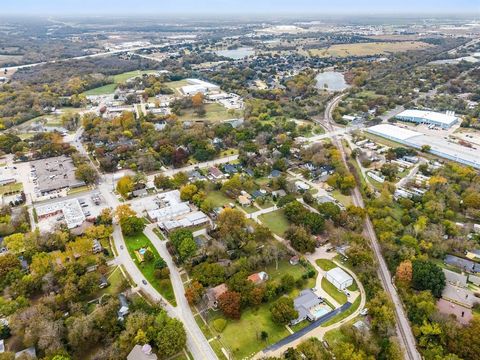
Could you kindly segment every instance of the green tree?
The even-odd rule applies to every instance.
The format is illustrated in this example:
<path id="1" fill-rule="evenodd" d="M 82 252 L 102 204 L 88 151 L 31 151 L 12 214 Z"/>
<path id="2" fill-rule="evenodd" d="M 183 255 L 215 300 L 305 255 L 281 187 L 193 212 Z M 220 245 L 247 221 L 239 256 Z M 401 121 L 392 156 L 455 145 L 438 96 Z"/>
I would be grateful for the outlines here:
<path id="1" fill-rule="evenodd" d="M 95 183 L 98 179 L 98 174 L 96 170 L 90 165 L 86 163 L 79 165 L 75 171 L 75 175 L 77 179 L 81 180 L 88 184 L 92 184 Z"/>
<path id="2" fill-rule="evenodd" d="M 272 318 L 276 323 L 285 325 L 290 323 L 290 322 L 298 317 L 298 311 L 294 307 L 294 303 L 292 298 L 286 297 L 282 297 L 272 305 L 270 309 L 272 316 Z"/>
<path id="3" fill-rule="evenodd" d="M 417 290 L 430 290 L 434 296 L 438 298 L 441 297 L 442 292 L 446 284 L 445 276 L 441 268 L 437 265 L 427 260 L 414 260 L 412 264 L 413 271 L 412 280 L 412 287 Z"/>
<path id="4" fill-rule="evenodd" d="M 312 252 L 315 250 L 315 246 L 316 242 L 315 241 L 310 233 L 306 231 L 304 227 L 292 226 L 285 232 L 285 237 L 290 243 L 293 248 L 301 253 Z"/>
<path id="5" fill-rule="evenodd" d="M 116 188 L 119 193 L 124 197 L 126 197 L 133 191 L 134 185 L 133 179 L 131 176 L 125 175 L 127 176 L 124 176 L 118 180 Z"/>
<path id="6" fill-rule="evenodd" d="M 145 226 L 144 220 L 135 216 L 130 216 L 132 217 L 125 218 L 120 221 L 120 223 L 122 230 L 123 234 L 127 236 L 131 236 L 139 233 L 142 232 Z"/>

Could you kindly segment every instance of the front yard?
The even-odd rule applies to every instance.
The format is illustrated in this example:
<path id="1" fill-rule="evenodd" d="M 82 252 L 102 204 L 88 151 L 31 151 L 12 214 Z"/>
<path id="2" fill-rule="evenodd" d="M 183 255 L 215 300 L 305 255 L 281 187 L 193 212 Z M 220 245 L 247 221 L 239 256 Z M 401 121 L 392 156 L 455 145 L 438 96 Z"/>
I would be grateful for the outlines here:
<path id="1" fill-rule="evenodd" d="M 155 269 L 154 266 L 155 260 L 160 258 L 159 253 L 147 237 L 142 233 L 131 236 L 124 236 L 128 251 L 131 257 L 147 280 L 162 296 L 174 306 L 176 306 L 176 302 L 175 297 L 170 279 L 157 279 L 154 274 Z M 135 252 L 142 248 L 147 249 L 153 253 L 154 259 L 153 261 L 145 262 L 140 262 L 137 253 Z"/>
<path id="2" fill-rule="evenodd" d="M 321 282 L 322 289 L 328 293 L 334 300 L 341 305 L 347 302 L 347 297 L 344 293 L 340 291 L 331 283 L 324 277 Z"/>

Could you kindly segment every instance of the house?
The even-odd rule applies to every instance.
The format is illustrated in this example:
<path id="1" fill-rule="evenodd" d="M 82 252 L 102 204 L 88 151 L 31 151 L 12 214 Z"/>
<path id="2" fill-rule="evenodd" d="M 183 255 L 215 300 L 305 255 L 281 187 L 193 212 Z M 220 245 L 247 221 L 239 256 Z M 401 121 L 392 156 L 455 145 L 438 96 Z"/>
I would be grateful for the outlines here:
<path id="1" fill-rule="evenodd" d="M 326 305 L 322 306 L 323 300 L 319 297 L 311 290 L 307 289 L 308 290 L 302 290 L 297 298 L 294 299 L 294 307 L 298 313 L 298 317 L 290 322 L 294 325 L 299 323 L 304 320 L 314 321 L 329 312 Z"/>
<path id="2" fill-rule="evenodd" d="M 119 303 L 120 301 L 120 308 L 118 311 L 118 319 L 122 321 L 123 321 L 125 316 L 128 315 L 129 311 L 129 307 L 127 297 L 122 293 L 118 295 Z"/>
<path id="3" fill-rule="evenodd" d="M 138 197 L 144 197 L 148 195 L 147 189 L 145 188 L 141 188 L 143 189 L 138 189 L 133 191 L 132 194 L 132 196 L 137 198 Z"/>
<path id="4" fill-rule="evenodd" d="M 263 197 L 267 195 L 268 194 L 266 190 L 262 189 L 258 190 L 257 190 L 252 193 L 252 198 L 255 199 Z"/>
<path id="5" fill-rule="evenodd" d="M 206 294 L 208 301 L 208 306 L 214 308 L 218 307 L 218 300 L 221 295 L 228 291 L 228 286 L 224 283 L 221 284 L 213 288 L 208 289 L 206 293 Z"/>
<path id="6" fill-rule="evenodd" d="M 101 289 L 105 288 L 109 286 L 109 283 L 107 279 L 104 275 L 102 275 L 100 276 L 99 285 L 98 285 L 100 289 Z"/>
<path id="7" fill-rule="evenodd" d="M 224 169 L 224 172 L 231 175 L 237 173 L 238 171 L 237 167 L 231 164 L 226 164 L 223 169 Z"/>
<path id="8" fill-rule="evenodd" d="M 252 281 L 255 285 L 258 285 L 268 280 L 269 277 L 267 273 L 263 271 L 249 275 L 248 278 L 248 280 Z"/>
<path id="9" fill-rule="evenodd" d="M 271 178 L 277 178 L 281 176 L 281 172 L 278 170 L 272 170 L 268 177 Z"/>
<path id="10" fill-rule="evenodd" d="M 99 240 L 95 239 L 93 241 L 92 247 L 92 251 L 94 254 L 101 253 L 103 251 L 103 247 L 100 242 Z"/>
<path id="11" fill-rule="evenodd" d="M 472 308 L 476 304 L 480 304 L 480 298 L 477 298 L 473 292 L 467 289 L 455 286 L 447 283 L 442 293 L 442 298 L 449 301 L 460 305 L 467 308 Z"/>
<path id="12" fill-rule="evenodd" d="M 290 258 L 289 263 L 294 266 L 298 264 L 300 260 L 299 256 L 295 255 Z"/>
<path id="13" fill-rule="evenodd" d="M 338 289 L 341 290 L 345 290 L 345 289 L 353 284 L 353 278 L 342 269 L 339 267 L 337 267 L 330 270 L 325 273 L 325 278 L 331 283 Z"/>
<path id="14" fill-rule="evenodd" d="M 458 287 L 467 288 L 467 276 L 462 274 L 457 273 L 446 269 L 443 269 L 444 275 L 445 273 L 446 282 Z"/>
<path id="15" fill-rule="evenodd" d="M 217 180 L 221 179 L 225 176 L 224 175 L 217 167 L 210 167 L 209 170 L 209 174 L 212 179 Z"/>
<path id="16" fill-rule="evenodd" d="M 15 353 L 15 359 L 20 358 L 18 357 L 23 357 L 23 355 L 26 355 L 28 359 L 37 359 L 36 350 L 34 346 L 27 348 Z"/>
<path id="17" fill-rule="evenodd" d="M 238 196 L 237 200 L 242 207 L 247 207 L 251 205 L 251 201 L 248 197 L 244 195 L 239 195 L 241 196 Z"/>
<path id="18" fill-rule="evenodd" d="M 480 273 L 480 264 L 470 260 L 465 259 L 452 255 L 447 255 L 444 260 L 444 263 L 448 265 L 453 266 L 463 271 L 466 271 L 470 273 Z"/>
<path id="19" fill-rule="evenodd" d="M 286 190 L 281 189 L 280 190 L 272 191 L 272 196 L 276 198 L 278 198 L 283 197 L 287 195 L 285 191 Z"/>
<path id="20" fill-rule="evenodd" d="M 127 356 L 127 360 L 157 360 L 158 358 L 156 354 L 152 353 L 152 347 L 148 344 L 146 344 L 142 346 L 138 345 L 135 345 L 131 351 Z"/>
<path id="21" fill-rule="evenodd" d="M 304 182 L 300 181 L 296 181 L 295 183 L 295 187 L 297 191 L 302 192 L 308 191 L 310 188 L 310 186 Z"/>

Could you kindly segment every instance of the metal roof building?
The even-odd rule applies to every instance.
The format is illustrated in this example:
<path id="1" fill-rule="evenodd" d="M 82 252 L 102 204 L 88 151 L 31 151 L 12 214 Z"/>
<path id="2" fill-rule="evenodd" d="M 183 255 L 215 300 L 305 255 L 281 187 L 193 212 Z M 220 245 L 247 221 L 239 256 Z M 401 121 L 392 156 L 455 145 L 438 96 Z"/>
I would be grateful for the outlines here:
<path id="1" fill-rule="evenodd" d="M 348 287 L 353 284 L 353 278 L 342 269 L 338 267 L 337 267 L 330 270 L 325 273 L 325 278 L 334 285 L 337 289 L 342 290 L 346 289 Z"/>
<path id="2" fill-rule="evenodd" d="M 449 128 L 458 122 L 460 119 L 451 112 L 443 113 L 428 111 L 410 109 L 402 112 L 395 116 L 398 119 L 404 121 L 412 122 L 420 124 L 426 124 L 438 126 L 444 128 Z"/>

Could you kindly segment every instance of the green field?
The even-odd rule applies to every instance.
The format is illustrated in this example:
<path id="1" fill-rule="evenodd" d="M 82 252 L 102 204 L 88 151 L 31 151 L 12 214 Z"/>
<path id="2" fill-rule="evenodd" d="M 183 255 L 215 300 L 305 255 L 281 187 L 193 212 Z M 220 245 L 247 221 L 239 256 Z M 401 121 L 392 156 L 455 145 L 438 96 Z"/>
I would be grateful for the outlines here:
<path id="1" fill-rule="evenodd" d="M 333 317 L 321 325 L 322 327 L 326 327 L 333 324 L 338 322 L 346 318 L 352 314 L 357 310 L 360 305 L 361 299 L 361 295 L 360 297 L 359 295 L 350 308 L 343 312 Z"/>
<path id="2" fill-rule="evenodd" d="M 129 79 L 140 75 L 154 73 L 157 71 L 153 70 L 148 70 L 144 71 L 136 70 L 115 75 L 111 77 L 113 79 L 113 83 L 109 84 L 86 91 L 82 94 L 87 96 L 92 95 L 100 95 L 113 94 L 119 84 L 123 83 Z"/>
<path id="3" fill-rule="evenodd" d="M 270 304 L 264 304 L 256 309 L 249 308 L 243 312 L 240 320 L 227 320 L 227 326 L 220 335 L 221 341 L 227 345 L 232 354 L 234 359 L 242 359 L 253 355 L 267 346 L 276 342 L 289 335 L 289 333 L 283 325 L 279 325 L 273 322 L 270 312 Z M 214 319 L 222 316 L 220 312 L 217 312 L 208 318 L 211 327 Z M 260 333 L 265 330 L 269 335 L 267 341 L 260 340 Z"/>
<path id="4" fill-rule="evenodd" d="M 183 109 L 179 118 L 180 121 L 203 121 L 205 120 L 214 122 L 226 120 L 230 119 L 235 118 L 241 115 L 239 112 L 235 112 L 230 113 L 228 109 L 219 104 L 215 103 L 205 104 L 204 106 L 206 113 L 204 117 L 200 117 L 195 113 L 193 109 Z"/>
<path id="5" fill-rule="evenodd" d="M 23 190 L 23 184 L 21 183 L 11 183 L 13 184 L 9 184 L 1 186 L 0 187 L 0 195 L 5 195 L 17 193 Z"/>
<path id="6" fill-rule="evenodd" d="M 321 282 L 322 289 L 328 293 L 335 301 L 341 305 L 347 302 L 347 296 L 342 292 L 341 292 L 331 283 L 324 277 Z"/>
<path id="7" fill-rule="evenodd" d="M 332 261 L 328 259 L 318 259 L 317 258 L 316 263 L 322 270 L 327 271 L 337 267 L 337 265 Z"/>
<path id="8" fill-rule="evenodd" d="M 280 209 L 275 211 L 259 216 L 260 221 L 266 226 L 274 233 L 280 236 L 283 236 L 285 232 L 288 228 L 290 224 L 287 218 L 286 218 L 282 209 Z"/>
<path id="9" fill-rule="evenodd" d="M 175 297 L 170 279 L 159 280 L 154 277 L 154 261 L 160 257 L 159 253 L 147 237 L 142 233 L 132 236 L 124 236 L 128 251 L 131 257 L 147 280 L 162 296 L 174 306 L 176 306 L 176 302 Z M 148 248 L 154 254 L 154 260 L 150 262 L 139 263 L 134 251 L 142 248 Z"/>
<path id="10" fill-rule="evenodd" d="M 222 207 L 227 204 L 232 202 L 232 204 L 235 200 L 231 199 L 226 196 L 220 191 L 212 191 L 207 194 L 207 195 L 206 199 L 212 202 L 213 206 L 216 207 Z"/>

